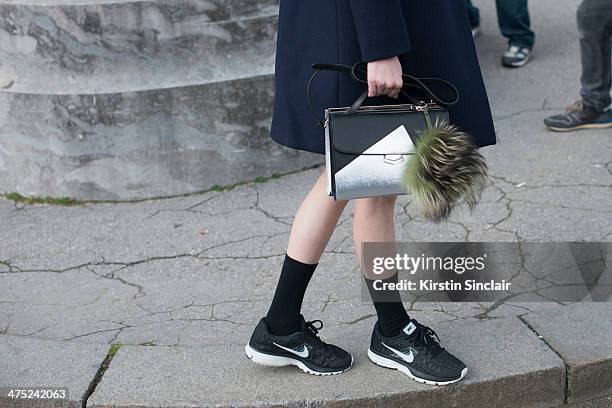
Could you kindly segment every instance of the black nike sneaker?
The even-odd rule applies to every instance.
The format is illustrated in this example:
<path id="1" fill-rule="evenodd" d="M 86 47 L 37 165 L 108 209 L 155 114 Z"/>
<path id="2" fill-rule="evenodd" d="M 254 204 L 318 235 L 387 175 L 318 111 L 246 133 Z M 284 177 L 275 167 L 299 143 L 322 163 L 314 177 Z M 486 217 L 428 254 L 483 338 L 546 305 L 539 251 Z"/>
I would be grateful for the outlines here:
<path id="1" fill-rule="evenodd" d="M 440 346 L 437 334 L 431 329 L 412 319 L 408 325 L 396 337 L 384 337 L 377 322 L 374 328 L 368 353 L 370 360 L 379 366 L 399 370 L 418 382 L 433 385 L 445 385 L 457 382 L 465 376 L 468 370 L 464 363 Z"/>
<path id="2" fill-rule="evenodd" d="M 285 336 L 276 336 L 270 332 L 263 317 L 256 327 L 249 342 L 245 347 L 245 351 L 248 358 L 257 363 L 268 366 L 284 366 L 293 365 L 298 367 L 305 372 L 314 375 L 332 375 L 341 373 L 351 368 L 353 360 L 351 354 L 337 346 L 325 343 L 317 335 L 323 325 L 320 320 L 305 322 L 302 316 L 301 331 Z"/>

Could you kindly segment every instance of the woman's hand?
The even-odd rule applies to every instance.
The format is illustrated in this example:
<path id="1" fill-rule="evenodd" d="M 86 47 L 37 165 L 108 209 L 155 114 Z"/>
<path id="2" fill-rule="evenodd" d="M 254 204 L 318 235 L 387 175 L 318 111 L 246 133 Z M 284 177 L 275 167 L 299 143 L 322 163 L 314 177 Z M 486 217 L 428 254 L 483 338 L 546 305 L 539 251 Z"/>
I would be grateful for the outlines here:
<path id="1" fill-rule="evenodd" d="M 397 98 L 401 89 L 403 84 L 402 75 L 402 67 L 397 56 L 387 59 L 370 62 L 367 65 L 368 91 L 368 96 L 371 97 L 386 95 L 393 98 Z"/>

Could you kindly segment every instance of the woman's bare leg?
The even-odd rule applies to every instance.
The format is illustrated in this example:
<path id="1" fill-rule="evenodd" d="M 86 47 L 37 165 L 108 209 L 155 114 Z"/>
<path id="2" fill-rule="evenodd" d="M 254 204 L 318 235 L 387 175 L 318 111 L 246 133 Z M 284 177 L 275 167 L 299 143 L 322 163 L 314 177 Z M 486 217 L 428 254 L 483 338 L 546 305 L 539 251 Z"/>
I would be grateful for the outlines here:
<path id="1" fill-rule="evenodd" d="M 330 347 L 312 334 L 318 331 L 316 323 L 307 323 L 301 313 L 301 307 L 305 292 L 319 260 L 334 230 L 339 218 L 347 203 L 346 201 L 336 201 L 327 196 L 325 173 L 322 174 L 302 203 L 297 213 L 292 228 L 288 248 L 272 303 L 267 314 L 256 327 L 245 349 L 247 356 L 257 363 L 274 366 L 297 365 L 303 370 L 313 374 L 331 374 L 344 372 L 350 368 L 353 360 L 351 354 L 338 347 Z"/>
<path id="2" fill-rule="evenodd" d="M 269 329 L 273 333 L 279 335 L 287 335 L 300 330 L 302 322 L 301 313 L 301 308 L 305 292 L 321 256 L 348 201 L 336 201 L 327 195 L 325 171 L 323 172 L 300 206 L 293 223 L 288 248 L 272 303 L 265 318 Z"/>
<path id="3" fill-rule="evenodd" d="M 395 242 L 395 224 L 394 207 L 396 200 L 394 196 L 360 199 L 356 201 L 354 215 L 353 237 L 358 258 L 361 262 L 361 244 L 365 242 Z M 399 293 L 395 291 L 377 291 L 373 289 L 372 281 L 365 279 L 378 316 L 379 327 L 385 336 L 392 337 L 398 334 L 408 323 L 410 319 L 402 303 Z M 395 252 L 394 248 L 389 248 L 389 253 L 380 255 L 387 256 L 394 256 Z M 395 274 L 394 276 L 385 280 L 396 282 L 398 278 Z"/>
<path id="4" fill-rule="evenodd" d="M 335 200 L 327 195 L 326 177 L 325 170 L 317 180 L 315 184 L 302 203 L 295 217 L 292 228 L 288 246 L 287 254 L 292 258 L 306 264 L 317 264 L 337 224 L 339 218 L 348 202 L 344 200 Z"/>
<path id="5" fill-rule="evenodd" d="M 386 196 L 384 197 L 377 197 L 360 199 L 356 200 L 354 213 L 353 236 L 358 259 L 361 260 L 361 243 L 366 242 L 395 242 L 395 231 L 394 208 L 397 196 Z"/>

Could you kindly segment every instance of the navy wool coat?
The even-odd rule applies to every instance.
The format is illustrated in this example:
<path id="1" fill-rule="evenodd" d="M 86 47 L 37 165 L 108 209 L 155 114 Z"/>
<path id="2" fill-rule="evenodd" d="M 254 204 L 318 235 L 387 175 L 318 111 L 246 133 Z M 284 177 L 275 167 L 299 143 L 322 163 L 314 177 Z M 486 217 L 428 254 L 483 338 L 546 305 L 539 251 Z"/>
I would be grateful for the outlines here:
<path id="1" fill-rule="evenodd" d="M 316 123 L 322 120 L 325 108 L 350 106 L 360 94 L 366 90 L 366 85 L 353 82 L 347 74 L 328 71 L 321 72 L 312 85 L 311 93 L 315 114 L 309 110 L 306 100 L 306 85 L 312 72 L 312 63 L 337 63 L 349 65 L 362 61 L 372 61 L 396 56 L 400 58 L 404 72 L 418 77 L 440 77 L 452 82 L 460 91 L 460 102 L 449 109 L 451 122 L 470 134 L 480 147 L 497 143 L 489 105 L 469 25 L 464 0 L 280 0 L 279 22 L 276 61 L 275 94 L 271 136 L 277 142 L 292 148 L 317 153 L 324 153 L 324 130 Z M 376 105 L 388 103 L 409 103 L 405 100 L 379 97 L 367 99 L 364 105 Z"/>

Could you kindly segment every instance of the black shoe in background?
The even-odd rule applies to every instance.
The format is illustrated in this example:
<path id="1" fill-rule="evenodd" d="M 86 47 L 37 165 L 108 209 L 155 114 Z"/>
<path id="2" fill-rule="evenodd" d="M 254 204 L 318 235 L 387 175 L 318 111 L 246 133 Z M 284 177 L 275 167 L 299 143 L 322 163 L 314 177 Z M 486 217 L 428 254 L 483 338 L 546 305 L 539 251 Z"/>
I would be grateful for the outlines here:
<path id="1" fill-rule="evenodd" d="M 531 57 L 532 53 L 532 47 L 527 47 L 510 44 L 502 57 L 502 65 L 507 67 L 516 68 L 521 67 L 527 64 Z"/>
<path id="2" fill-rule="evenodd" d="M 567 108 L 565 113 L 551 116 L 543 120 L 549 130 L 561 132 L 566 131 L 572 131 L 582 129 L 597 129 L 612 128 L 612 110 L 609 109 L 603 112 L 596 112 L 585 107 L 582 101 L 577 101 Z"/>
<path id="3" fill-rule="evenodd" d="M 317 336 L 318 332 L 323 326 L 320 320 L 305 322 L 302 316 L 301 330 L 292 334 L 284 336 L 276 336 L 270 332 L 263 317 L 256 327 L 249 342 L 245 347 L 245 351 L 248 358 L 257 363 L 268 366 L 284 366 L 293 365 L 298 367 L 305 372 L 314 375 L 332 375 L 341 373 L 351 368 L 353 359 L 350 353 L 336 346 L 324 342 Z"/>
<path id="4" fill-rule="evenodd" d="M 437 334 L 431 329 L 413 319 L 397 336 L 388 338 L 383 336 L 377 322 L 374 328 L 368 352 L 368 356 L 372 362 L 383 367 L 399 370 L 418 382 L 433 385 L 445 385 L 457 382 L 465 376 L 468 370 L 464 363 L 440 346 Z"/>

